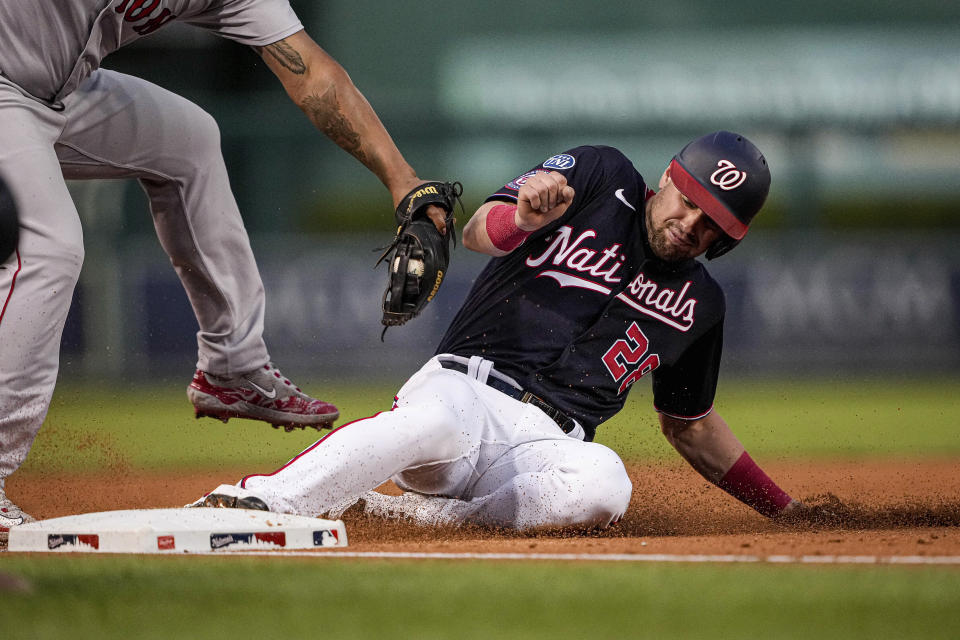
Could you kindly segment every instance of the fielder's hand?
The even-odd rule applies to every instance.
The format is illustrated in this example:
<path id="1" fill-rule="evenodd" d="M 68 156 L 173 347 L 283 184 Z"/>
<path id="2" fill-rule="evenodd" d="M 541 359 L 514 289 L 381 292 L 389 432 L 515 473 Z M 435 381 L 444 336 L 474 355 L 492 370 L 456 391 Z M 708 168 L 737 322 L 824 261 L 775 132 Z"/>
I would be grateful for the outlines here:
<path id="1" fill-rule="evenodd" d="M 446 236 L 447 222 L 451 213 L 444 208 L 453 204 L 444 198 L 437 198 L 437 204 L 414 203 L 414 206 L 420 206 L 419 212 L 412 212 L 407 219 L 411 219 L 417 215 L 426 217 L 432 222 L 441 235 Z M 443 184 L 433 181 L 415 179 L 408 183 L 401 195 L 395 197 L 395 214 L 398 224 L 402 226 L 403 222 L 401 211 L 410 205 L 410 199 L 424 186 Z M 454 217 L 453 222 L 457 222 Z"/>

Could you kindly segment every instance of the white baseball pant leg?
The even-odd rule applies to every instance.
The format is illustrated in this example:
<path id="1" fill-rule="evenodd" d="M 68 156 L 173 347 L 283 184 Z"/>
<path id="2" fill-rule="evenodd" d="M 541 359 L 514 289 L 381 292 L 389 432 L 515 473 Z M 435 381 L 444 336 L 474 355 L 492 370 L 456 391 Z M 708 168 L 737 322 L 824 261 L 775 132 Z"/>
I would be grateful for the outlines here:
<path id="1" fill-rule="evenodd" d="M 605 526 L 619 519 L 628 506 L 632 485 L 618 456 L 605 446 L 569 438 L 540 409 L 519 402 L 463 374 L 442 368 L 434 357 L 402 387 L 394 410 L 350 423 L 329 434 L 273 474 L 247 476 L 240 484 L 264 499 L 272 510 L 320 516 L 333 506 L 373 489 L 392 477 L 402 489 L 441 497 L 429 498 L 434 513 L 426 519 L 437 524 L 472 523 L 521 529 L 569 526 Z"/>
<path id="2" fill-rule="evenodd" d="M 601 444 L 576 440 L 551 438 L 523 443 L 511 448 L 494 460 L 481 479 L 467 494 L 459 498 L 427 496 L 415 506 L 415 518 L 435 523 L 456 525 L 466 523 L 526 530 L 545 528 L 605 528 L 620 520 L 629 505 L 632 487 L 622 462 L 615 452 Z M 416 487 L 406 483 L 402 474 L 394 480 L 405 489 L 416 491 Z"/>
<path id="3" fill-rule="evenodd" d="M 140 79 L 100 69 L 66 99 L 64 111 L 55 111 L 24 96 L 0 79 L 0 168 L 20 208 L 21 236 L 18 252 L 0 269 L 0 420 L 0 481 L 12 473 L 25 458 L 47 412 L 57 376 L 62 331 L 83 258 L 82 228 L 63 179 L 138 178 L 148 196 L 157 234 L 183 284 L 198 319 L 198 368 L 220 375 L 252 371 L 269 360 L 263 338 L 264 291 L 227 175 L 219 145 L 219 131 L 213 119 L 195 104 Z"/>

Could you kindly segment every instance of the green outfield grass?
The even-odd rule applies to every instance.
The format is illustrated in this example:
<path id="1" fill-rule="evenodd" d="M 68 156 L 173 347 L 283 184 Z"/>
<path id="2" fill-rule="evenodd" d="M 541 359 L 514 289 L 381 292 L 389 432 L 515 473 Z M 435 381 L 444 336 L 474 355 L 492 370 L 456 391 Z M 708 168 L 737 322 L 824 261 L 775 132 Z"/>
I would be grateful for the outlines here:
<path id="1" fill-rule="evenodd" d="M 5 630 L 17 639 L 238 638 L 511 638 L 816 638 L 827 640 L 894 638 L 955 638 L 960 625 L 960 591 L 956 569 L 824 567 L 711 566 L 525 562 L 513 563 L 309 560 L 276 558 L 84 557 L 74 556 L 3 557 L 0 570 L 12 571 L 32 585 L 32 593 L 0 593 L 0 610 Z"/>
<path id="2" fill-rule="evenodd" d="M 752 453 L 772 457 L 950 456 L 960 454 L 960 432 L 956 429 L 960 408 L 960 379 L 930 380 L 847 382 L 724 381 L 717 396 L 717 408 Z M 83 387 L 63 385 L 57 390 L 47 421 L 24 468 L 51 470 L 110 469 L 118 465 L 136 468 L 211 468 L 249 464 L 270 466 L 284 462 L 317 439 L 317 431 L 286 433 L 256 422 L 233 420 L 226 425 L 212 419 L 195 420 L 181 385 L 152 388 Z M 639 460 L 676 456 L 659 434 L 648 387 L 635 389 L 624 411 L 599 429 L 597 440 L 613 447 L 626 459 Z M 321 396 L 336 402 L 343 412 L 340 425 L 389 408 L 396 388 L 389 385 L 326 385 Z"/>

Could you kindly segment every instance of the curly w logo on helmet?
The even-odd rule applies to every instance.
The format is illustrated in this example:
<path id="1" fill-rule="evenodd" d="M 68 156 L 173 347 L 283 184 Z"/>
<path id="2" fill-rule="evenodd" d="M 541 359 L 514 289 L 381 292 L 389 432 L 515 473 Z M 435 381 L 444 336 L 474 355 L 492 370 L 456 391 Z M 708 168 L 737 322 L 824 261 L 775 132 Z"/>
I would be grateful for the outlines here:
<path id="1" fill-rule="evenodd" d="M 731 161 L 723 159 L 718 161 L 717 166 L 721 167 L 711 174 L 710 179 L 711 183 L 726 191 L 734 189 L 743 184 L 747 177 L 747 173 L 738 169 Z"/>

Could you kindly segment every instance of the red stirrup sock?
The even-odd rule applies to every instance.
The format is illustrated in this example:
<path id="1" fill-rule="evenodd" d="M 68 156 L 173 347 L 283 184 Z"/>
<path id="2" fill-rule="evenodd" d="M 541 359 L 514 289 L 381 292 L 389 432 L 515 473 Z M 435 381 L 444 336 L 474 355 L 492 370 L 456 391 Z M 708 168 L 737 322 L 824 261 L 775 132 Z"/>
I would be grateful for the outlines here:
<path id="1" fill-rule="evenodd" d="M 760 513 L 768 517 L 776 515 L 786 507 L 793 499 L 775 484 L 769 477 L 752 459 L 745 451 L 719 482 L 718 486 L 734 497 L 755 509 Z"/>
<path id="2" fill-rule="evenodd" d="M 500 204 L 489 209 L 486 218 L 486 231 L 493 246 L 502 251 L 510 252 L 517 248 L 533 231 L 524 231 L 515 224 L 515 213 L 517 209 L 516 205 Z"/>

